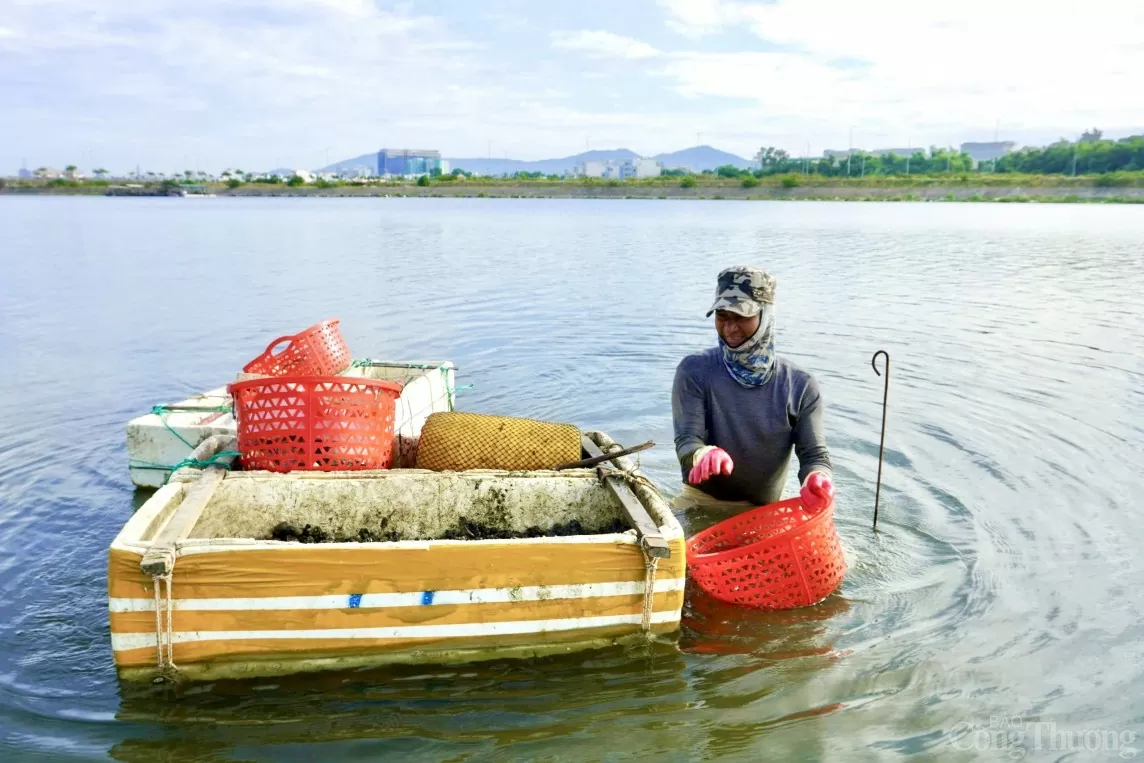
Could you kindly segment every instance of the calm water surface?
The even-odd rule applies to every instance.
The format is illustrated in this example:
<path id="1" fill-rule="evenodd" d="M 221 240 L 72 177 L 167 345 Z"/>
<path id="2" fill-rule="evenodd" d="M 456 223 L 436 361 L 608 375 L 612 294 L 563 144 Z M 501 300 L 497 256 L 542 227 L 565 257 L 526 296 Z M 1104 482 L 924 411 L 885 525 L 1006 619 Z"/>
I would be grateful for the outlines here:
<path id="1" fill-rule="evenodd" d="M 782 760 L 795 757 L 852 760 L 900 757 L 1098 759 L 1144 757 L 1144 582 L 1141 466 L 1144 462 L 1144 208 L 1107 206 L 376 199 L 140 199 L 0 198 L 0 752 L 5 758 L 230 759 L 256 760 L 537 758 Z M 539 660 L 395 669 L 197 685 L 183 692 L 119 684 L 113 669 L 106 621 L 107 545 L 143 498 L 128 482 L 123 424 L 146 408 L 224 383 L 272 338 L 336 314 L 355 357 L 452 359 L 459 367 L 460 409 L 554 419 L 605 430 L 620 442 L 658 441 L 641 461 L 668 494 L 680 489 L 671 446 L 670 389 L 675 363 L 715 337 L 704 317 L 719 268 L 754 263 L 778 276 L 778 349 L 817 375 L 823 388 L 839 493 L 838 520 L 852 568 L 839 594 L 811 609 L 777 615 L 732 610 L 692 596 L 678 642 Z M 883 347 L 894 360 L 879 534 L 871 532 L 882 389 L 868 362 Z"/>

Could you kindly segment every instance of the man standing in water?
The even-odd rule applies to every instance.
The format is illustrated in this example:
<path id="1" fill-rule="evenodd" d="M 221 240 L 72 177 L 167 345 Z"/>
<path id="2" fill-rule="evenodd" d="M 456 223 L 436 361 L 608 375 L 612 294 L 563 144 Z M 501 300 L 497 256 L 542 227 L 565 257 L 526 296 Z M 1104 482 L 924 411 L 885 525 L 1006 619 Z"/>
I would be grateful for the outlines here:
<path id="1" fill-rule="evenodd" d="M 685 485 L 676 506 L 680 508 L 699 507 L 740 511 L 780 500 L 792 449 L 798 455 L 802 505 L 812 512 L 827 508 L 833 500 L 832 472 L 823 429 L 821 398 L 816 379 L 796 365 L 775 355 L 775 278 L 756 268 L 742 266 L 725 269 L 717 278 L 716 299 L 706 316 L 714 314 L 719 346 L 686 357 L 677 368 L 673 389 L 673 417 L 676 449 Z"/>

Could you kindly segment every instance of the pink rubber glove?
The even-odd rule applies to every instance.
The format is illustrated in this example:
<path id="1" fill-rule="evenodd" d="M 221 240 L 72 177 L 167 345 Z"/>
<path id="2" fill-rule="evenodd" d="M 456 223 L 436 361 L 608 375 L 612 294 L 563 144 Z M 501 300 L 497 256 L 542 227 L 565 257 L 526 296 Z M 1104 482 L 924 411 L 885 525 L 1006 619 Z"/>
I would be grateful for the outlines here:
<path id="1" fill-rule="evenodd" d="M 832 504 L 834 495 L 834 488 L 831 481 L 824 473 L 816 471 L 810 473 L 800 491 L 800 498 L 805 509 L 811 513 L 816 513 L 826 509 Z"/>
<path id="2" fill-rule="evenodd" d="M 700 456 L 696 461 L 688 477 L 688 482 L 693 485 L 700 483 L 717 474 L 731 475 L 734 465 L 732 459 L 726 451 L 717 447 L 709 447 L 700 451 Z"/>

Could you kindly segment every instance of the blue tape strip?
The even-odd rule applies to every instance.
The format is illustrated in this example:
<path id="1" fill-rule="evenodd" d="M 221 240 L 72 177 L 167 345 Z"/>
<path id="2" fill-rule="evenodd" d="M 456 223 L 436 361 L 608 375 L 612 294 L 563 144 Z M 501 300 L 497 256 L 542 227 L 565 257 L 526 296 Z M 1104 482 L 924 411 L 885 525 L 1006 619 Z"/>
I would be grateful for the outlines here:
<path id="1" fill-rule="evenodd" d="M 351 608 L 359 608 L 361 603 L 362 594 L 350 594 L 349 599 L 348 606 Z"/>
<path id="2" fill-rule="evenodd" d="M 429 605 L 433 603 L 435 591 L 424 591 L 421 600 L 422 605 Z"/>

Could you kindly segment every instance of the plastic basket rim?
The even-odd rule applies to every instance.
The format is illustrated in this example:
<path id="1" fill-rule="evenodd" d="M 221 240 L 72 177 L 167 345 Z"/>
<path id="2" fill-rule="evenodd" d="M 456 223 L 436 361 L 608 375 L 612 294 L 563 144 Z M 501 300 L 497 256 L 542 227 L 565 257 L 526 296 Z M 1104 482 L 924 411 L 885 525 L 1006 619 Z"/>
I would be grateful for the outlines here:
<path id="1" fill-rule="evenodd" d="M 294 334 L 281 336 L 272 341 L 259 355 L 246 363 L 243 367 L 243 373 L 249 373 L 250 368 L 265 359 L 277 360 L 283 353 L 274 354 L 270 351 L 284 342 L 294 343 L 300 340 L 320 333 L 328 326 L 337 327 L 340 323 L 340 317 L 333 317 L 317 322 Z M 341 342 L 345 344 L 343 337 Z"/>
<path id="2" fill-rule="evenodd" d="M 720 522 L 698 533 L 688 540 L 687 545 L 688 565 L 719 563 L 751 549 L 771 547 L 798 537 L 833 518 L 834 505 L 833 500 L 828 507 L 812 515 L 795 530 L 782 533 L 778 536 L 715 552 L 697 553 L 691 550 L 693 545 L 697 540 L 705 538 L 722 525 L 740 519 L 745 515 L 786 508 L 802 508 L 801 498 L 796 497 L 757 507 Z"/>
<path id="3" fill-rule="evenodd" d="M 236 392 L 276 384 L 295 384 L 306 383 L 310 384 L 331 383 L 347 384 L 377 388 L 400 394 L 405 386 L 400 382 L 389 380 L 370 379 L 363 377 L 329 376 L 319 376 L 309 375 L 299 376 L 287 375 L 244 380 L 232 382 L 227 385 L 228 392 L 232 395 Z M 306 392 L 314 391 L 308 388 Z"/>

